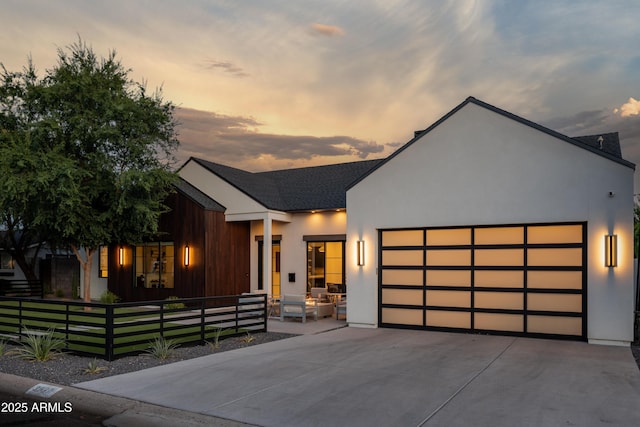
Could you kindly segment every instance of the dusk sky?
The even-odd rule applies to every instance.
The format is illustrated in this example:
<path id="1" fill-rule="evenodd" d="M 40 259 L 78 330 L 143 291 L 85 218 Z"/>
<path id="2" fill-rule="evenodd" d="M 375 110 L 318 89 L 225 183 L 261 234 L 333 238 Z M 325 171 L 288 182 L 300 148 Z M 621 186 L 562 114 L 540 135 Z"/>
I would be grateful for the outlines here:
<path id="1" fill-rule="evenodd" d="M 56 62 L 56 50 L 75 42 L 79 36 L 102 57 L 113 49 L 136 81 L 145 80 L 150 89 L 162 86 L 165 99 L 177 104 L 181 162 L 193 156 L 253 171 L 259 171 L 384 157 L 412 138 L 414 130 L 424 129 L 470 95 L 570 136 L 619 131 L 624 157 L 640 166 L 640 1 L 479 0 L 441 1 L 359 0 L 283 1 L 278 0 L 246 1 L 142 1 L 2 0 L 0 18 L 0 60 L 8 70 L 20 70 L 30 54 L 41 75 Z M 640 189 L 636 172 L 636 193 Z"/>

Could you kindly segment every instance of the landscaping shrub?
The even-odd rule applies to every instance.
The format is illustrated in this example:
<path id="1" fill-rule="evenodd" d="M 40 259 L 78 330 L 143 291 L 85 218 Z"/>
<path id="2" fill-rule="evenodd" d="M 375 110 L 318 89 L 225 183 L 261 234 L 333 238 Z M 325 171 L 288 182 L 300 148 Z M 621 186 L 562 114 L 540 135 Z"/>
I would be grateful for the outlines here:
<path id="1" fill-rule="evenodd" d="M 170 303 L 164 304 L 164 308 L 167 309 L 181 309 L 186 307 L 185 303 L 180 302 L 176 302 L 174 303 Z M 170 296 L 165 300 L 175 300 L 180 299 L 176 296 Z"/>
<path id="2" fill-rule="evenodd" d="M 164 337 L 159 336 L 155 338 L 155 340 L 150 342 L 150 346 L 145 352 L 156 358 L 163 360 L 169 358 L 172 354 L 174 349 L 179 346 L 172 340 L 165 339 Z"/>
<path id="3" fill-rule="evenodd" d="M 109 304 L 113 304 L 118 302 L 121 298 L 116 295 L 116 294 L 112 292 L 107 290 L 101 295 L 100 300 L 101 303 Z"/>
<path id="4" fill-rule="evenodd" d="M 13 351 L 18 356 L 27 360 L 43 362 L 52 359 L 60 353 L 65 344 L 64 340 L 54 336 L 55 331 L 52 329 L 47 330 L 47 332 L 36 331 L 30 330 L 25 327 L 25 334 L 24 341 L 20 342 L 21 346 Z"/>

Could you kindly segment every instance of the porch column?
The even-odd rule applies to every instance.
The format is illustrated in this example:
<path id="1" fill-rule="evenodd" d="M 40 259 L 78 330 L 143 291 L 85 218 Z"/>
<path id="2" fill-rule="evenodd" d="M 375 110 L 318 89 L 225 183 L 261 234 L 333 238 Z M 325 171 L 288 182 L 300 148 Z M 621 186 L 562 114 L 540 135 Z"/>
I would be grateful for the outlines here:
<path id="1" fill-rule="evenodd" d="M 263 284 L 265 292 L 270 296 L 272 293 L 272 239 L 273 241 L 272 232 L 272 219 L 270 213 L 267 213 L 263 221 L 263 233 L 264 237 L 263 252 Z"/>

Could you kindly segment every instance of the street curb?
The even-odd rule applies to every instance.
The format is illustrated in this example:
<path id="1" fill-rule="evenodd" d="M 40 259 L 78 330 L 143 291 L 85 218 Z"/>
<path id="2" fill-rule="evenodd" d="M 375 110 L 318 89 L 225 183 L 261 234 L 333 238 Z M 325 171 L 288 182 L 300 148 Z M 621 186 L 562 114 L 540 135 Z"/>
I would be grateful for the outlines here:
<path id="1" fill-rule="evenodd" d="M 68 402 L 72 403 L 73 410 L 106 418 L 103 422 L 103 426 L 116 427 L 126 427 L 134 425 L 140 427 L 191 426 L 195 427 L 204 426 L 237 427 L 250 425 L 235 421 L 151 404 L 129 399 L 81 389 L 71 386 L 65 386 L 4 373 L 0 373 L 0 392 L 20 397 L 24 397 L 35 400 L 54 402 L 59 402 L 63 405 Z M 44 384 L 61 388 L 62 389 L 49 398 L 42 398 L 25 394 L 30 389 L 37 384 Z"/>

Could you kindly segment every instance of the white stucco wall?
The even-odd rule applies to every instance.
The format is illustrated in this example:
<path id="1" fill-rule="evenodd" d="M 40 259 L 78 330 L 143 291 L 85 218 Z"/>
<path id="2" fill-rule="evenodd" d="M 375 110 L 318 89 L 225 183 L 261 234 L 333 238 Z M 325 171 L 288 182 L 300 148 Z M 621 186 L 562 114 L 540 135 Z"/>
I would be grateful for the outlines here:
<path id="1" fill-rule="evenodd" d="M 291 294 L 305 294 L 307 277 L 307 246 L 302 236 L 309 235 L 333 235 L 346 234 L 346 214 L 344 210 L 340 212 L 335 211 L 311 213 L 299 213 L 291 215 L 291 223 L 273 221 L 273 235 L 281 235 L 281 292 Z M 255 236 L 263 236 L 263 221 L 252 221 L 251 226 L 251 290 L 258 290 L 258 243 Z M 288 282 L 288 273 L 296 273 L 296 280 L 293 284 Z"/>
<path id="2" fill-rule="evenodd" d="M 179 175 L 184 179 L 217 202 L 226 208 L 225 214 L 228 215 L 263 212 L 267 209 L 256 201 L 222 179 L 193 160 L 189 160 L 179 171 Z"/>
<path id="3" fill-rule="evenodd" d="M 591 342 L 630 342 L 633 338 L 633 169 L 578 147 L 475 104 L 469 103 L 347 192 L 347 207 L 348 211 L 346 261 L 349 299 L 348 318 L 350 325 L 375 327 L 377 323 L 377 230 L 382 228 L 576 221 L 587 221 L 588 235 L 588 293 L 588 337 Z M 619 246 L 618 267 L 604 268 L 604 236 L 608 233 L 617 233 Z M 357 240 L 366 241 L 366 264 L 362 267 L 356 267 L 355 253 Z"/>
<path id="4" fill-rule="evenodd" d="M 99 278 L 99 251 L 96 251 L 93 257 L 90 282 L 90 295 L 92 300 L 99 300 L 103 293 L 108 290 L 108 278 Z M 79 275 L 80 279 L 79 286 L 79 296 L 83 298 L 84 296 L 84 275 L 82 267 L 79 265 Z M 86 255 L 82 248 L 80 251 L 83 257 Z"/>

